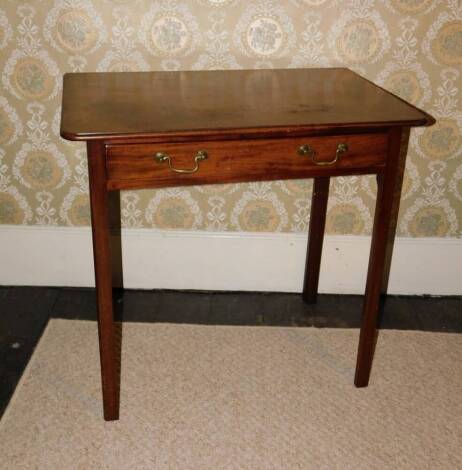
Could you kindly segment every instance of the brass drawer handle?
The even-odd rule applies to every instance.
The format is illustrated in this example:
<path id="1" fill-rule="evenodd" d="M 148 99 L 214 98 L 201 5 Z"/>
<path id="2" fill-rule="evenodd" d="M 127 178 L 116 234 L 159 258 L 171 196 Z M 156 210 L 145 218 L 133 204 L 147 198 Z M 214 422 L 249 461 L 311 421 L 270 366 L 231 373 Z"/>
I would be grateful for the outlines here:
<path id="1" fill-rule="evenodd" d="M 167 153 L 161 152 L 157 152 L 155 155 L 155 160 L 159 163 L 167 162 L 170 169 L 176 173 L 189 174 L 197 172 L 199 168 L 199 163 L 207 159 L 209 154 L 204 150 L 199 150 L 194 158 L 195 164 L 194 168 L 188 169 L 182 169 L 174 168 L 172 164 L 172 158 Z"/>
<path id="2" fill-rule="evenodd" d="M 341 154 L 348 151 L 348 145 L 344 143 L 338 144 L 335 156 L 332 160 L 328 161 L 320 161 L 316 159 L 316 153 L 314 149 L 310 145 L 306 144 L 301 145 L 298 150 L 298 153 L 303 156 L 309 156 L 315 164 L 320 166 L 331 165 L 337 162 Z"/>

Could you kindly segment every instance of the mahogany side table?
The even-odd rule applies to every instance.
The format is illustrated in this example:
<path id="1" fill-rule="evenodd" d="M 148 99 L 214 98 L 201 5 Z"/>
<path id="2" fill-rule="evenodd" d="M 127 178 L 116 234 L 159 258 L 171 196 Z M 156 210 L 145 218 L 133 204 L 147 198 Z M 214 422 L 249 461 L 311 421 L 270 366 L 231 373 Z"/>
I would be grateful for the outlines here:
<path id="1" fill-rule="evenodd" d="M 345 68 L 317 69 L 112 73 L 73 73 L 64 76 L 61 136 L 66 139 L 87 142 L 97 303 L 104 414 L 105 420 L 117 420 L 119 415 L 119 391 L 113 311 L 108 208 L 108 193 L 115 190 L 285 179 L 314 178 L 303 296 L 308 303 L 316 301 L 330 177 L 342 175 L 377 174 L 378 189 L 354 383 L 358 387 L 368 386 L 374 348 L 380 295 L 386 294 L 410 127 L 432 125 L 434 118 Z"/>

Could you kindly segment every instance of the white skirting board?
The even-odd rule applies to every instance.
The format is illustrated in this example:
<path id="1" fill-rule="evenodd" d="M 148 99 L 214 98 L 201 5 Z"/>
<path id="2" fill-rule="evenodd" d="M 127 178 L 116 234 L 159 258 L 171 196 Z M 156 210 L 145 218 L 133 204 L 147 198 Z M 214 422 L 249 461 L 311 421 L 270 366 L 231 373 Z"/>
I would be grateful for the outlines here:
<path id="1" fill-rule="evenodd" d="M 254 291 L 301 292 L 303 279 L 307 236 L 303 234 L 283 233 L 250 233 L 230 232 L 224 233 L 189 231 L 162 231 L 151 229 L 127 229 L 122 231 L 124 284 L 126 288 L 150 289 L 155 288 Z M 91 228 L 33 227 L 0 225 L 0 285 L 70 286 L 94 286 Z M 462 239 L 446 238 L 397 238 L 395 245 L 389 288 L 390 293 L 399 294 L 462 295 Z M 320 293 L 363 294 L 370 243 L 370 237 L 356 236 L 325 236 L 320 281 Z"/>

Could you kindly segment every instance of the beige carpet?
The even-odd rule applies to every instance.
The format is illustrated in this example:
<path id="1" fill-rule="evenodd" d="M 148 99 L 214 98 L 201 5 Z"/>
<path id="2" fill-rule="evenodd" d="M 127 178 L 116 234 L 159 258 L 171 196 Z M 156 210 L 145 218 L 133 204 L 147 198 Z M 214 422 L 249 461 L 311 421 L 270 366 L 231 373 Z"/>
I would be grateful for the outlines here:
<path id="1" fill-rule="evenodd" d="M 368 389 L 355 389 L 352 384 L 358 331 L 333 329 L 125 324 L 123 334 L 121 417 L 119 422 L 106 423 L 102 420 L 96 325 L 92 322 L 53 320 L 49 325 L 0 424 L 0 469 L 131 469 L 288 469 L 462 469 L 462 335 L 409 332 L 382 331 L 378 342 L 371 383 Z"/>

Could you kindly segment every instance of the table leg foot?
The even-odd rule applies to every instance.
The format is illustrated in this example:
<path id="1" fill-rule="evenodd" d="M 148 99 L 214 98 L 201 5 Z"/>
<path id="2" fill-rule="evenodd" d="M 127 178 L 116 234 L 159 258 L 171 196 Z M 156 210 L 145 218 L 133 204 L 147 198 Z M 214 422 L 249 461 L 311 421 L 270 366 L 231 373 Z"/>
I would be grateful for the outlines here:
<path id="1" fill-rule="evenodd" d="M 103 412 L 105 421 L 119 420 L 120 372 L 120 348 L 118 347 L 116 330 L 118 325 L 114 324 L 105 326 L 104 321 L 99 321 L 99 328 L 100 357 L 101 369 L 102 386 L 103 402 Z"/>
<path id="2" fill-rule="evenodd" d="M 354 381 L 355 386 L 358 388 L 368 387 L 369 382 L 377 336 L 375 327 L 373 331 L 364 332 L 360 340 L 358 351 L 358 357 Z"/>
<path id="3" fill-rule="evenodd" d="M 115 421 L 119 420 L 119 406 L 113 408 L 104 410 L 104 420 L 107 421 Z"/>

